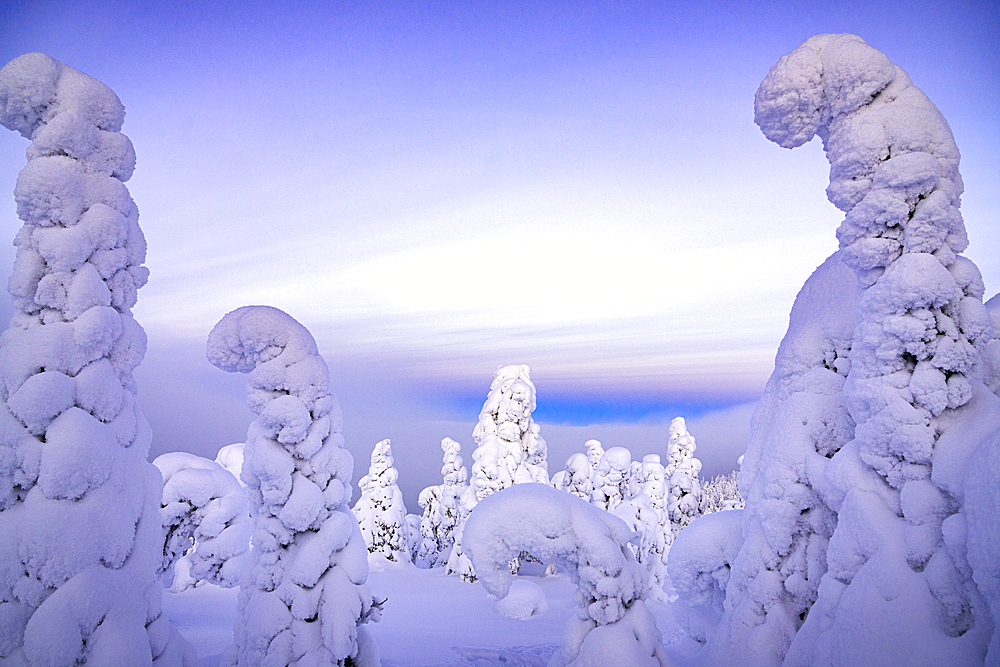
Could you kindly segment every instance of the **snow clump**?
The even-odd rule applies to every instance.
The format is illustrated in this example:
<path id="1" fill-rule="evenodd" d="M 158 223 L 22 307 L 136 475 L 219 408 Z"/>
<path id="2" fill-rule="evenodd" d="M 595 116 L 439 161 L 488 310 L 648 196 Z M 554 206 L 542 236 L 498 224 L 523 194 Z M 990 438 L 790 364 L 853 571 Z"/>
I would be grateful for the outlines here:
<path id="1" fill-rule="evenodd" d="M 247 373 L 248 405 L 258 416 L 249 427 L 241 475 L 247 486 L 253 529 L 249 572 L 241 584 L 235 633 L 237 656 L 227 656 L 232 664 L 251 664 L 378 665 L 378 652 L 363 624 L 379 618 L 379 608 L 366 587 L 368 572 L 367 550 L 356 520 L 349 507 L 353 461 L 342 440 L 340 407 L 330 391 L 329 372 L 308 329 L 282 311 L 268 306 L 246 306 L 226 314 L 209 334 L 207 359 L 222 370 Z"/>
<path id="2" fill-rule="evenodd" d="M 0 660 L 5 664 L 193 665 L 193 653 L 160 612 L 161 588 L 157 574 L 162 558 L 163 533 L 159 515 L 162 481 L 158 470 L 146 460 L 152 435 L 137 402 L 133 371 L 145 356 L 146 334 L 130 313 L 149 274 L 143 265 L 147 247 L 138 223 L 138 210 L 124 184 L 133 172 L 136 157 L 130 140 L 120 132 L 126 111 L 109 87 L 43 53 L 30 53 L 12 60 L 0 70 L 0 124 L 32 141 L 14 190 L 18 216 L 24 223 L 14 240 L 18 252 L 8 286 L 15 312 L 0 340 Z"/>
<path id="3" fill-rule="evenodd" d="M 555 562 L 577 585 L 578 617 L 570 621 L 564 633 L 563 647 L 550 664 L 558 667 L 592 665 L 664 666 L 669 665 L 655 621 L 643 602 L 648 585 L 646 571 L 632 556 L 628 544 L 634 535 L 622 521 L 571 494 L 561 492 L 545 484 L 528 483 L 513 486 L 481 500 L 467 520 L 464 531 L 465 545 L 486 591 L 502 599 L 510 591 L 513 579 L 508 562 L 525 550 L 548 562 Z"/>
<path id="4" fill-rule="evenodd" d="M 166 533 L 162 571 L 173 576 L 172 592 L 180 592 L 203 581 L 229 588 L 239 585 L 239 577 L 248 555 L 251 529 L 248 500 L 244 489 L 233 475 L 216 462 L 183 452 L 171 452 L 156 458 L 153 462 L 164 478 L 161 517 Z"/>

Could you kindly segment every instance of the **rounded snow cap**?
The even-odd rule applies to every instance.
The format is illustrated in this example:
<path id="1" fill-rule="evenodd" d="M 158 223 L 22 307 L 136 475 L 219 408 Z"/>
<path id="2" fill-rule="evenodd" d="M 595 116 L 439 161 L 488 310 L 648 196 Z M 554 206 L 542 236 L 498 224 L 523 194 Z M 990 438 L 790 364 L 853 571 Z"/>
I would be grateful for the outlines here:
<path id="1" fill-rule="evenodd" d="M 896 78 L 896 68 L 886 56 L 856 35 L 846 34 L 822 34 L 810 38 L 773 66 L 756 92 L 754 120 L 768 139 L 787 149 L 804 145 L 833 119 L 854 112 L 872 99 Z"/>
<path id="2" fill-rule="evenodd" d="M 301 324 L 285 312 L 270 306 L 244 306 L 227 314 L 218 322 L 209 335 L 207 347 L 207 359 L 216 367 L 229 372 L 249 373 L 261 364 L 283 355 L 289 365 L 308 356 L 318 355 L 318 348 L 310 332 Z"/>
<path id="3" fill-rule="evenodd" d="M 30 139 L 37 128 L 60 112 L 73 112 L 103 130 L 119 132 L 124 121 L 125 110 L 117 95 L 105 84 L 45 54 L 36 52 L 22 55 L 6 64 L 0 71 L 0 124 Z"/>

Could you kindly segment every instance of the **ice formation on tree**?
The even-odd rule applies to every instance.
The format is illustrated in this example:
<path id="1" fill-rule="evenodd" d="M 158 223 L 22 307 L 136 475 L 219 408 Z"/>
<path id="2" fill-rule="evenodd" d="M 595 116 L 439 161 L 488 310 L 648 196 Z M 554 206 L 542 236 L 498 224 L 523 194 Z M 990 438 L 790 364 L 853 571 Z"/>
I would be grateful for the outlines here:
<path id="1" fill-rule="evenodd" d="M 179 592 L 204 581 L 228 588 L 239 586 L 239 577 L 249 550 L 251 528 L 247 496 L 243 488 L 233 475 L 216 462 L 184 452 L 171 452 L 156 458 L 153 463 L 163 475 L 162 520 L 166 533 L 161 571 L 173 574 L 172 591 Z"/>
<path id="2" fill-rule="evenodd" d="M 19 174 L 14 192 L 18 215 L 24 224 L 14 240 L 18 252 L 8 287 L 15 311 L 0 344 L 0 663 L 22 665 L 84 664 L 172 665 L 193 663 L 191 651 L 160 613 L 161 590 L 157 572 L 162 556 L 163 533 L 159 515 L 161 480 L 158 470 L 146 460 L 152 433 L 138 405 L 133 371 L 145 356 L 146 334 L 131 314 L 139 288 L 146 283 L 145 240 L 138 224 L 138 211 L 124 183 L 132 174 L 136 157 L 130 141 L 120 130 L 126 113 L 116 94 L 104 84 L 42 53 L 30 53 L 14 59 L 0 70 L 0 124 L 31 140 L 27 164 Z"/>
<path id="3" fill-rule="evenodd" d="M 601 442 L 595 439 L 585 441 L 585 445 L 588 462 L 590 466 L 592 478 L 591 488 L 593 489 L 593 478 L 596 476 L 601 459 L 605 452 Z"/>
<path id="4" fill-rule="evenodd" d="M 671 422 L 669 429 L 669 439 L 667 451 L 668 460 L 665 473 L 669 484 L 670 494 L 668 508 L 674 536 L 699 514 L 702 494 L 698 476 L 701 469 L 701 463 L 694 455 L 696 445 L 694 437 L 688 433 L 684 417 L 676 417 Z"/>
<path id="5" fill-rule="evenodd" d="M 369 553 L 379 555 L 392 562 L 410 562 L 410 551 L 406 518 L 407 514 L 401 492 L 397 485 L 398 471 L 394 468 L 390 440 L 386 439 L 376 444 L 372 452 L 369 473 L 358 482 L 363 493 L 353 509 Z"/>
<path id="6" fill-rule="evenodd" d="M 593 489 L 591 499 L 592 504 L 606 511 L 613 511 L 628 495 L 632 462 L 631 452 L 627 448 L 619 447 L 612 447 L 602 455 L 593 478 Z"/>
<path id="7" fill-rule="evenodd" d="M 643 536 L 644 563 L 650 576 L 651 597 L 658 600 L 665 600 L 673 590 L 668 578 L 667 563 L 669 553 L 673 540 L 668 508 L 669 491 L 664 468 L 657 454 L 645 455 L 637 478 L 639 491 L 647 498 L 655 514 L 656 522 Z"/>
<path id="8" fill-rule="evenodd" d="M 368 573 L 367 551 L 358 524 L 347 504 L 351 496 L 352 456 L 343 446 L 340 407 L 330 391 L 329 372 L 309 331 L 285 312 L 267 306 L 244 306 L 224 316 L 208 336 L 207 359 L 222 370 L 247 373 L 248 405 L 258 416 L 250 426 L 245 447 L 242 477 L 249 495 L 253 530 L 249 572 L 240 589 L 235 635 L 239 664 L 378 665 L 378 652 L 362 623 L 378 619 L 379 609 L 365 585 Z"/>
<path id="9" fill-rule="evenodd" d="M 818 35 L 781 59 L 761 84 L 755 99 L 755 120 L 768 138 L 789 149 L 820 135 L 831 166 L 828 198 L 847 214 L 838 231 L 841 261 L 853 270 L 859 286 L 848 364 L 832 362 L 825 392 L 831 418 L 820 457 L 833 456 L 826 464 L 799 448 L 786 444 L 788 461 L 766 452 L 768 443 L 745 463 L 748 517 L 756 513 L 772 554 L 755 552 L 754 521 L 747 521 L 747 545 L 738 557 L 729 591 L 734 618 L 719 631 L 751 622 L 775 625 L 761 636 L 793 631 L 799 620 L 777 618 L 799 608 L 815 589 L 815 600 L 782 657 L 787 635 L 758 661 L 763 664 L 810 665 L 859 664 L 982 665 L 995 621 L 977 583 L 977 567 L 966 554 L 978 538 L 969 519 L 978 509 L 966 494 L 967 464 L 1000 419 L 998 400 L 982 383 L 993 326 L 982 300 L 984 286 L 974 263 L 958 255 L 968 244 L 958 205 L 963 183 L 958 171 L 959 155 L 947 123 L 936 108 L 887 57 L 854 35 Z M 787 557 L 793 547 L 800 549 L 784 582 L 736 587 L 742 560 L 773 579 L 776 571 L 753 561 Z M 786 487 L 775 500 L 754 479 L 753 467 Z M 770 594 L 782 598 L 767 614 L 736 616 Z M 841 399 L 854 423 L 853 439 L 833 451 L 847 425 L 835 404 Z M 771 511 L 797 503 L 804 514 L 828 515 L 803 530 L 797 513 Z M 803 466 L 812 487 L 787 482 Z M 791 399 L 773 402 L 773 410 L 796 410 Z M 758 599 L 747 606 L 738 599 L 742 591 Z M 816 589 L 814 577 L 825 561 L 825 571 Z M 794 418 L 774 413 L 765 422 Z M 805 420 L 816 419 L 822 410 L 813 410 Z M 843 382 L 842 399 L 835 386 Z"/>
<path id="10" fill-rule="evenodd" d="M 463 512 L 467 515 L 478 502 L 495 492 L 515 484 L 528 482 L 549 483 L 546 458 L 546 444 L 531 416 L 536 406 L 536 390 L 530 378 L 530 368 L 523 364 L 500 366 L 496 372 L 473 434 L 477 447 L 473 454 L 469 487 L 463 497 Z M 455 532 L 454 545 L 446 566 L 446 573 L 456 573 L 469 582 L 475 580 L 474 568 L 462 548 L 462 523 Z"/>
<path id="11" fill-rule="evenodd" d="M 562 650 L 549 665 L 558 666 L 608 665 L 665 666 L 669 664 L 655 620 L 644 604 L 647 587 L 646 571 L 633 557 L 627 545 L 633 534 L 622 521 L 571 494 L 564 493 L 544 484 L 520 484 L 491 495 L 478 503 L 465 524 L 464 542 L 485 589 L 500 598 L 506 596 L 513 580 L 508 561 L 526 550 L 548 562 L 555 562 L 577 586 L 578 616 L 569 622 L 563 636 Z"/>
<path id="12" fill-rule="evenodd" d="M 553 477 L 553 487 L 566 491 L 589 501 L 592 495 L 593 490 L 591 466 L 586 455 L 582 453 L 574 453 L 567 459 L 565 469 Z"/>
<path id="13" fill-rule="evenodd" d="M 443 484 L 426 488 L 421 492 L 419 502 L 424 511 L 420 527 L 422 540 L 418 555 L 418 565 L 429 567 L 446 564 L 455 538 L 454 534 L 457 526 L 464 517 L 462 499 L 468 487 L 467 480 L 467 472 L 460 454 L 460 444 L 448 437 L 442 439 L 443 461 L 442 471 Z"/>
<path id="14" fill-rule="evenodd" d="M 849 357 L 855 320 L 857 281 L 837 252 L 823 263 L 805 283 L 792 306 L 788 330 L 778 349 L 774 369 L 753 416 L 750 443 L 741 463 L 741 482 L 747 501 L 744 516 L 745 547 L 734 563 L 728 593 L 729 612 L 712 649 L 719 663 L 750 655 L 763 664 L 779 663 L 816 597 L 821 577 L 826 571 L 826 547 L 836 525 L 836 515 L 819 491 L 832 456 L 853 438 L 854 424 L 844 400 L 843 387 L 850 365 Z"/>

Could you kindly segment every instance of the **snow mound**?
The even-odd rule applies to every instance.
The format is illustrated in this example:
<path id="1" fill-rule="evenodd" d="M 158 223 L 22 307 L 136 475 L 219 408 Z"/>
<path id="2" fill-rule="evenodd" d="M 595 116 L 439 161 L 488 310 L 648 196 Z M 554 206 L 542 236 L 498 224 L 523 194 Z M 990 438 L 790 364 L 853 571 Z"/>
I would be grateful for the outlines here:
<path id="1" fill-rule="evenodd" d="M 512 582 L 507 594 L 494 605 L 494 611 L 503 616 L 514 619 L 523 620 L 548 609 L 547 600 L 540 586 L 534 582 L 524 579 L 517 579 Z"/>

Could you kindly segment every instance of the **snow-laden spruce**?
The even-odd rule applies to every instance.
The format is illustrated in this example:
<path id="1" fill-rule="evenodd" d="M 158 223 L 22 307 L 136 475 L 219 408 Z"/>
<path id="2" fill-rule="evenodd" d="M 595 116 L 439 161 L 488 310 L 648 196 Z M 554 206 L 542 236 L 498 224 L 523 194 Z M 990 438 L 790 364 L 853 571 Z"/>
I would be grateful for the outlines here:
<path id="1" fill-rule="evenodd" d="M 408 536 L 407 515 L 401 492 L 397 484 L 398 472 L 393 465 L 390 440 L 386 439 L 377 443 L 373 449 L 369 471 L 358 483 L 363 493 L 353 509 L 370 555 L 377 556 L 393 562 L 410 562 L 410 548 Z"/>
<path id="2" fill-rule="evenodd" d="M 855 319 L 857 280 L 836 252 L 821 265 L 804 284 L 791 309 L 788 329 L 777 351 L 774 370 L 753 415 L 749 447 L 741 462 L 740 482 L 747 500 L 743 516 L 745 544 L 735 561 L 728 561 L 724 579 L 728 582 L 728 613 L 723 616 L 718 636 L 712 639 L 713 665 L 740 660 L 750 664 L 779 664 L 817 595 L 820 579 L 826 571 L 826 547 L 836 525 L 836 515 L 820 493 L 831 457 L 853 438 L 854 424 L 844 400 L 843 386 L 850 367 L 849 356 Z M 678 617 L 690 614 L 700 642 L 712 635 L 719 615 L 706 606 L 704 593 L 683 593 Z M 722 537 L 719 553 L 733 545 L 733 538 L 716 530 L 699 534 Z M 721 600 L 715 600 L 715 609 L 722 612 Z M 722 576 L 714 578 L 726 589 Z"/>
<path id="3" fill-rule="evenodd" d="M 205 581 L 227 588 L 236 587 L 249 550 L 251 529 L 248 500 L 244 489 L 235 477 L 216 462 L 184 452 L 171 452 L 157 457 L 153 462 L 163 475 L 162 522 L 166 533 L 161 569 L 172 582 L 171 591 L 179 592 Z"/>
<path id="4" fill-rule="evenodd" d="M 641 494 L 648 498 L 656 518 L 656 522 L 642 537 L 643 562 L 649 572 L 651 597 L 657 600 L 666 600 L 671 594 L 673 590 L 669 580 L 667 569 L 668 556 L 673 540 L 668 508 L 669 491 L 664 467 L 655 453 L 644 456 L 639 473 L 634 480 Z"/>
<path id="5" fill-rule="evenodd" d="M 467 479 L 468 474 L 460 454 L 460 443 L 447 437 L 442 439 L 441 446 L 443 451 L 442 484 L 425 488 L 420 494 L 418 502 L 424 510 L 420 526 L 421 541 L 416 560 L 418 566 L 428 568 L 446 564 L 454 541 L 454 531 L 463 517 L 462 508 L 462 498 L 468 488 Z"/>
<path id="6" fill-rule="evenodd" d="M 25 223 L 16 236 L 17 255 L 8 287 L 15 309 L 10 326 L 0 338 L 0 663 L 18 665 L 178 665 L 193 662 L 193 655 L 160 612 L 161 589 L 157 573 L 162 557 L 163 534 L 159 514 L 162 478 L 146 459 L 152 434 L 137 402 L 133 371 L 145 356 L 146 334 L 132 316 L 138 289 L 146 283 L 145 240 L 138 224 L 138 210 L 123 182 L 132 175 L 136 157 L 130 140 L 120 132 L 125 113 L 120 100 L 108 86 L 44 54 L 30 53 L 9 62 L 0 72 L 0 124 L 31 140 L 14 192 L 18 216 Z"/>
<path id="7" fill-rule="evenodd" d="M 367 549 L 356 520 L 347 503 L 351 497 L 352 456 L 343 446 L 341 409 L 330 391 L 329 372 L 308 329 L 282 311 L 268 306 L 245 306 L 225 315 L 210 333 L 207 348 L 208 361 L 225 371 L 247 373 L 248 406 L 258 415 L 248 430 L 241 475 L 249 495 L 253 530 L 249 572 L 241 583 L 235 639 L 239 665 L 346 665 L 378 665 L 378 653 L 363 623 L 378 619 L 379 610 L 366 586 L 368 571 Z"/>
<path id="8" fill-rule="evenodd" d="M 215 462 L 233 475 L 241 485 L 244 485 L 241 476 L 243 461 L 244 443 L 235 443 L 220 448 L 216 455 Z"/>
<path id="9" fill-rule="evenodd" d="M 627 448 L 621 447 L 612 447 L 602 454 L 593 477 L 591 500 L 592 504 L 606 511 L 613 511 L 627 497 L 630 481 L 632 458 L 631 452 Z"/>
<path id="10" fill-rule="evenodd" d="M 669 439 L 667 449 L 666 475 L 670 491 L 668 509 L 674 535 L 699 515 L 702 495 L 698 476 L 701 469 L 701 461 L 694 456 L 696 448 L 695 438 L 687 431 L 685 419 L 677 416 L 671 422 L 669 429 Z"/>
<path id="11" fill-rule="evenodd" d="M 525 482 L 549 483 L 546 456 L 546 444 L 531 416 L 536 406 L 536 389 L 530 378 L 530 368 L 523 364 L 500 366 L 496 372 L 473 434 L 477 447 L 473 454 L 469 486 L 463 497 L 463 511 L 468 514 L 475 504 L 496 491 Z M 446 573 L 458 573 L 464 580 L 475 581 L 474 568 L 462 548 L 462 524 L 455 532 L 455 541 L 446 566 Z"/>
<path id="12" fill-rule="evenodd" d="M 552 482 L 554 487 L 576 495 L 590 502 L 593 490 L 593 471 L 586 455 L 578 452 L 573 454 L 567 459 L 564 470 L 553 476 Z"/>
<path id="13" fill-rule="evenodd" d="M 964 487 L 971 454 L 1000 421 L 997 397 L 983 385 L 983 358 L 992 336 L 992 322 L 982 302 L 984 287 L 975 264 L 959 255 L 968 244 L 959 206 L 962 189 L 958 151 L 948 125 L 937 109 L 886 56 L 854 35 L 820 35 L 807 41 L 773 67 L 756 93 L 755 120 L 768 138 L 789 149 L 820 135 L 831 166 L 828 199 L 847 214 L 838 231 L 842 259 L 855 273 L 859 286 L 855 325 L 843 397 L 855 426 L 854 439 L 839 449 L 827 466 L 824 486 L 813 485 L 838 518 L 826 551 L 826 568 L 814 602 L 785 655 L 785 665 L 881 664 L 982 665 L 994 623 L 967 555 L 971 535 Z"/>
<path id="14" fill-rule="evenodd" d="M 485 590 L 501 599 L 508 594 L 513 578 L 509 566 L 510 560 L 526 550 L 548 562 L 555 562 L 577 585 L 578 617 L 570 621 L 564 632 L 562 649 L 549 664 L 554 667 L 618 665 L 664 667 L 669 664 L 655 620 L 644 604 L 648 583 L 645 569 L 634 560 L 628 546 L 632 533 L 622 521 L 571 494 L 562 492 L 545 484 L 528 483 L 513 486 L 481 500 L 468 518 L 464 530 L 464 542 Z"/>
<path id="15" fill-rule="evenodd" d="M 707 482 L 702 484 L 702 498 L 701 513 L 706 514 L 724 510 L 743 509 L 745 505 L 739 490 L 739 471 L 735 470 L 726 475 L 717 475 Z"/>

